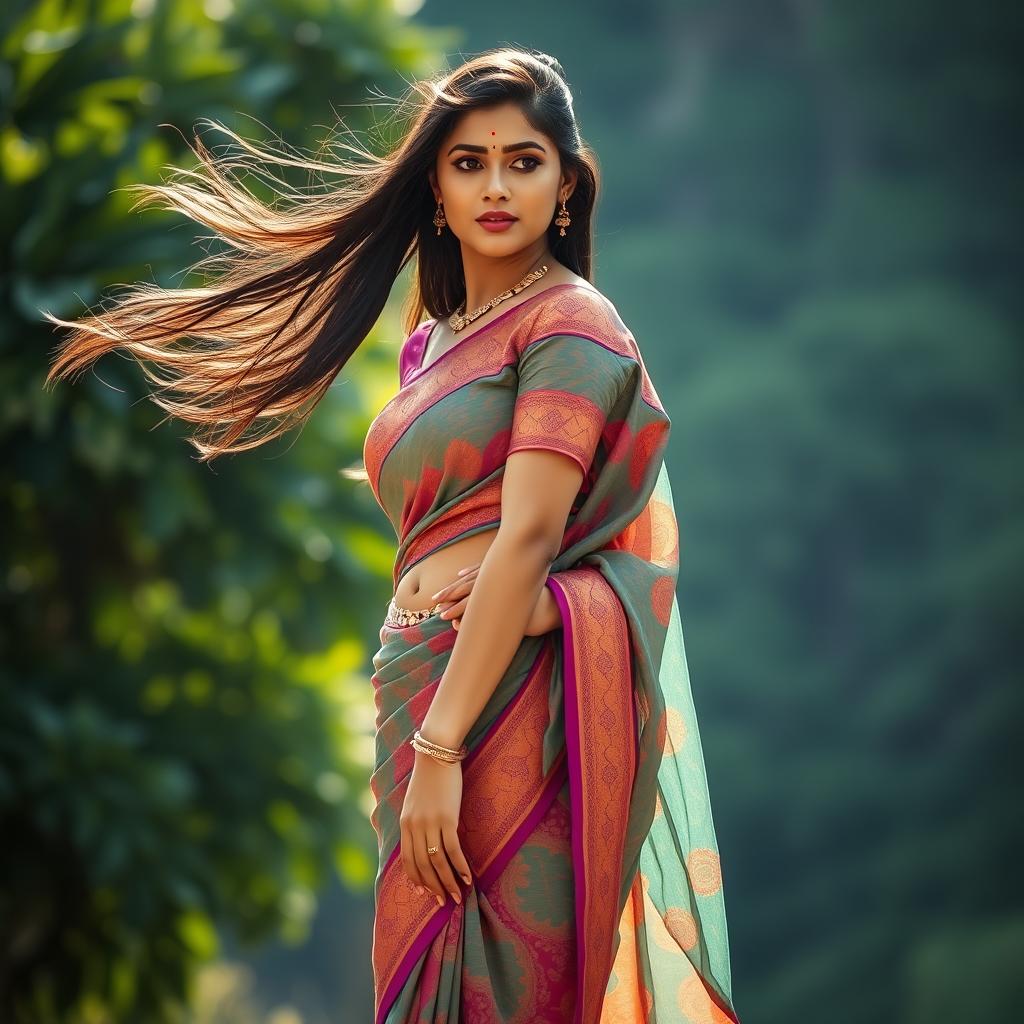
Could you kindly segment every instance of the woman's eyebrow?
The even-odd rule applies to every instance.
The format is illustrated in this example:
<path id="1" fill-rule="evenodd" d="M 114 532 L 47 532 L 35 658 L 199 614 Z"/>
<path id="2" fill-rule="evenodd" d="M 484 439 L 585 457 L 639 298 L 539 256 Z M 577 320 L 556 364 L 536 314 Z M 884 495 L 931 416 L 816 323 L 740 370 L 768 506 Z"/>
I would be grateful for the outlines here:
<path id="1" fill-rule="evenodd" d="M 520 142 L 504 145 L 503 144 L 502 149 L 503 153 L 529 148 L 534 148 L 538 149 L 542 152 L 546 152 L 545 148 L 537 142 L 530 140 Z M 482 145 L 462 144 L 456 144 L 449 150 L 447 156 L 457 150 L 464 150 L 476 153 L 488 153 L 488 147 Z"/>

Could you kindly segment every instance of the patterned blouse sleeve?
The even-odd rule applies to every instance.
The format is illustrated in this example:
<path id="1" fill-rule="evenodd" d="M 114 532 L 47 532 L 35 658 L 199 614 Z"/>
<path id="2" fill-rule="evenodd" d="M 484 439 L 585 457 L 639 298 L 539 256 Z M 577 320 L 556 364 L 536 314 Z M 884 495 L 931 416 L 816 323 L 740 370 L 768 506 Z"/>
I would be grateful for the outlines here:
<path id="1" fill-rule="evenodd" d="M 581 467 L 586 477 L 590 470 L 601 436 L 632 371 L 632 361 L 589 338 L 563 334 L 556 334 L 531 342 L 520 356 L 517 369 L 518 383 L 508 453 L 528 449 L 544 449 L 560 452 L 575 460 Z"/>

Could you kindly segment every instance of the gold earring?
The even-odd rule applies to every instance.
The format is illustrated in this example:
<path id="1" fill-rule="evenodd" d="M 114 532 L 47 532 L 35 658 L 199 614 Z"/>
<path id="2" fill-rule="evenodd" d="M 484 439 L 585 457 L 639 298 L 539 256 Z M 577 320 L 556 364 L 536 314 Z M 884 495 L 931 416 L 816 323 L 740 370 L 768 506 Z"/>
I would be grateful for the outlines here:
<path id="1" fill-rule="evenodd" d="M 558 216 L 555 219 L 554 223 L 560 227 L 560 236 L 565 236 L 566 232 L 565 229 L 571 222 L 567 209 L 564 198 L 561 202 L 561 209 Z"/>
<path id="2" fill-rule="evenodd" d="M 437 208 L 434 215 L 433 222 L 437 229 L 436 235 L 441 235 L 441 230 L 447 223 L 444 212 L 442 208 L 442 201 L 438 200 Z"/>

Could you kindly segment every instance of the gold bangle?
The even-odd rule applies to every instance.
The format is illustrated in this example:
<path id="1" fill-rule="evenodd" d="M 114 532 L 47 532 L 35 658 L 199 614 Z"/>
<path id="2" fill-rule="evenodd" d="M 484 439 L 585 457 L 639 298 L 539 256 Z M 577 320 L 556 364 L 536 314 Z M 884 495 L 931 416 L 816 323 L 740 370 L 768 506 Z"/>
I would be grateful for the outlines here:
<path id="1" fill-rule="evenodd" d="M 419 742 L 414 740 L 412 744 L 415 750 L 419 751 L 428 755 L 440 762 L 450 764 L 459 763 L 462 758 L 454 758 L 442 755 L 431 749 L 419 744 Z"/>
<path id="2" fill-rule="evenodd" d="M 455 763 L 465 758 L 468 752 L 468 746 L 464 743 L 457 749 L 449 748 L 425 739 L 417 729 L 411 742 L 414 749 L 428 754 L 441 761 L 448 763 Z"/>
<path id="3" fill-rule="evenodd" d="M 440 748 L 423 740 L 418 737 L 414 737 L 412 744 L 414 749 L 428 754 L 438 760 L 450 763 L 461 761 L 465 755 L 464 753 L 450 751 L 445 748 Z"/>
<path id="4" fill-rule="evenodd" d="M 424 753 L 441 763 L 448 764 L 459 764 L 461 759 L 450 759 L 441 757 L 426 749 L 413 744 L 414 748 Z"/>
<path id="5" fill-rule="evenodd" d="M 464 756 L 467 751 L 467 746 L 464 742 L 459 748 L 450 748 L 431 741 L 422 735 L 421 731 L 417 729 L 414 734 L 414 738 L 420 742 L 440 752 L 453 755 Z"/>

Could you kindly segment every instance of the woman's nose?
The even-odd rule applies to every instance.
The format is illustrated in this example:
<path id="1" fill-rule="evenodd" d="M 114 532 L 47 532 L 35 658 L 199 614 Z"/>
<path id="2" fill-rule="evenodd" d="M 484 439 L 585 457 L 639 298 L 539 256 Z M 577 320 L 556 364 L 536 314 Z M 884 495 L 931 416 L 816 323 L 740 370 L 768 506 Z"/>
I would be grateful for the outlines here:
<path id="1" fill-rule="evenodd" d="M 495 170 L 488 181 L 488 186 L 486 196 L 490 201 L 498 197 L 506 197 L 506 191 L 503 184 L 503 178 L 500 170 Z"/>

